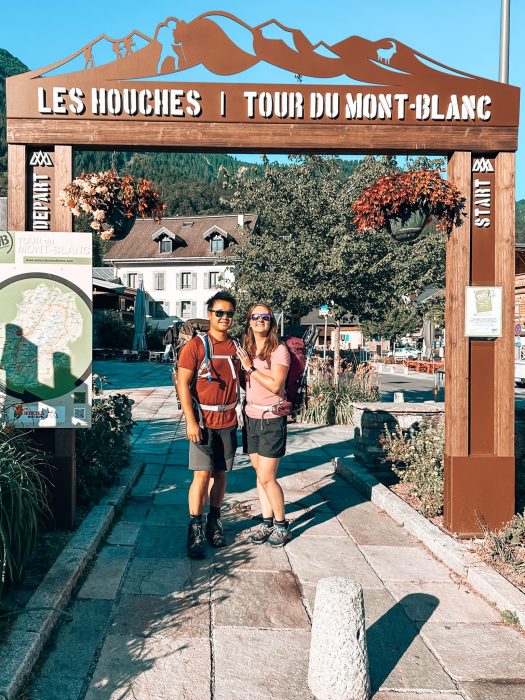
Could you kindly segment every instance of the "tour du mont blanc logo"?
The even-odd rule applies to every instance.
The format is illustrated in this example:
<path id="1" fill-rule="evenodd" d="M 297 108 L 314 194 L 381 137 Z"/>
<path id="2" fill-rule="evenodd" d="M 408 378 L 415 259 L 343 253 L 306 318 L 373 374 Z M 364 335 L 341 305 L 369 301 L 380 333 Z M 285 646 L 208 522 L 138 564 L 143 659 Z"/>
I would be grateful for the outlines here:
<path id="1" fill-rule="evenodd" d="M 13 249 L 13 245 L 14 241 L 11 233 L 7 231 L 0 231 L 0 262 L 12 262 L 6 259 L 12 253 Z"/>
<path id="2" fill-rule="evenodd" d="M 494 172 L 494 168 L 490 160 L 482 157 L 474 159 L 472 168 L 472 172 L 476 173 Z"/>
<path id="3" fill-rule="evenodd" d="M 53 164 L 49 153 L 42 151 L 35 151 L 32 155 L 29 164 L 30 166 L 53 167 Z"/>

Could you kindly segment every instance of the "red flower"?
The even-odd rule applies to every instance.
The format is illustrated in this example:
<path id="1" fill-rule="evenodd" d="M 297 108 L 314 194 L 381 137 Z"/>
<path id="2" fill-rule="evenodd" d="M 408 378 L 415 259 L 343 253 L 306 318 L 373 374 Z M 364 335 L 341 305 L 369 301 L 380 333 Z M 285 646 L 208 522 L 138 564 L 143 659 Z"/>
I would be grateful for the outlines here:
<path id="1" fill-rule="evenodd" d="M 419 169 L 414 171 L 395 173 L 381 177 L 372 185 L 365 190 L 352 206 L 352 210 L 358 231 L 362 232 L 368 229 L 382 229 L 389 219 L 400 219 L 406 221 L 416 211 L 421 211 L 436 221 L 436 228 L 451 233 L 453 226 L 461 224 L 465 200 L 458 188 L 453 184 L 441 177 L 438 170 Z"/>

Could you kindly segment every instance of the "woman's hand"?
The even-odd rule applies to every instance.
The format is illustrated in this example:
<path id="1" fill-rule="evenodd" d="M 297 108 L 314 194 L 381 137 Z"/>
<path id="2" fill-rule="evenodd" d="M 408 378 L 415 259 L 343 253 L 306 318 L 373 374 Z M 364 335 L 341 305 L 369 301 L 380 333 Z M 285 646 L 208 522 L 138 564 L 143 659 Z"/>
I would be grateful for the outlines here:
<path id="1" fill-rule="evenodd" d="M 253 362 L 247 352 L 243 348 L 239 346 L 237 350 L 237 355 L 241 363 L 244 370 L 249 370 L 253 366 Z"/>

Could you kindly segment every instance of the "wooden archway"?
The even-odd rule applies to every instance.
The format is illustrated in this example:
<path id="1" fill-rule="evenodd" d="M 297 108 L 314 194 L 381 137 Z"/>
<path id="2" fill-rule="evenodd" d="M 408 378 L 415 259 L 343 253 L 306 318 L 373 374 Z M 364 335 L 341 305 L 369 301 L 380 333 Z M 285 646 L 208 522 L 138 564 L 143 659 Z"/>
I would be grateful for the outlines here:
<path id="1" fill-rule="evenodd" d="M 467 197 L 467 216 L 462 226 L 455 229 L 447 244 L 446 331 L 447 335 L 446 376 L 445 520 L 447 529 L 465 535 L 480 532 L 480 521 L 495 529 L 514 514 L 514 376 L 513 357 L 515 153 L 517 148 L 519 89 L 473 76 L 438 63 L 392 38 L 370 41 L 354 36 L 319 51 L 300 30 L 290 29 L 273 20 L 253 29 L 227 13 L 210 12 L 189 22 L 169 18 L 157 27 L 154 37 L 131 31 L 125 38 L 141 37 L 142 47 L 98 67 L 93 54 L 101 41 L 119 42 L 124 52 L 125 42 L 102 35 L 70 57 L 49 67 L 7 79 L 8 203 L 9 229 L 72 231 L 72 219 L 67 209 L 55 207 L 56 193 L 71 181 L 73 149 L 134 149 L 236 152 L 359 154 L 447 154 L 450 177 Z M 218 75 L 232 75 L 263 61 L 301 75 L 321 79 L 346 74 L 365 85 L 260 85 L 221 83 L 173 83 L 160 78 L 200 64 Z M 481 285 L 502 287 L 502 336 L 492 339 L 467 337 L 465 329 L 465 287 Z M 217 15 L 253 33 L 253 51 L 241 50 L 216 22 Z M 35 182 L 49 184 L 49 207 L 34 209 Z M 264 28 L 271 25 L 281 29 L 284 41 L 267 40 Z M 71 443 L 72 436 L 61 430 L 63 443 Z M 141 80 L 156 75 L 157 82 Z"/>

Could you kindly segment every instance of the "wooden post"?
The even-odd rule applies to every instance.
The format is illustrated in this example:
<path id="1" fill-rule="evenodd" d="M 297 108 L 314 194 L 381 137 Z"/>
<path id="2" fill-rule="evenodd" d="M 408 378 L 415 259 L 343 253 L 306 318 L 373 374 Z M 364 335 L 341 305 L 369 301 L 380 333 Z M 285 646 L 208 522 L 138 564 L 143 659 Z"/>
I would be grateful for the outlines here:
<path id="1" fill-rule="evenodd" d="M 514 392 L 512 332 L 514 276 L 513 211 L 513 154 L 500 154 L 495 160 L 495 176 L 491 170 L 493 162 L 488 155 L 473 160 L 471 152 L 455 152 L 449 161 L 449 177 L 467 197 L 467 216 L 463 224 L 452 232 L 447 245 L 446 322 L 447 335 L 446 358 L 445 431 L 445 527 L 464 536 L 479 534 L 483 528 L 497 529 L 514 514 Z M 503 337 L 494 340 L 470 339 L 465 336 L 465 286 L 503 286 Z M 472 201 L 477 187 L 483 188 L 483 202 L 489 197 L 489 227 L 475 227 L 476 205 Z M 484 174 L 472 176 L 473 163 L 481 161 L 490 166 Z"/>
<path id="2" fill-rule="evenodd" d="M 76 512 L 76 469 L 75 428 L 59 428 L 54 430 L 55 438 L 55 452 L 54 493 L 55 497 L 54 508 L 56 525 L 61 529 L 73 529 Z M 71 146 L 65 146 L 55 145 L 54 160 L 55 169 L 54 178 L 54 188 L 55 204 L 54 215 L 55 227 L 57 231 L 73 231 L 73 218 L 69 209 L 58 205 L 57 201 L 58 193 L 73 180 L 73 151 Z"/>
<path id="3" fill-rule="evenodd" d="M 27 204 L 27 149 L 25 145 L 15 144 L 8 144 L 8 229 L 12 231 L 22 231 L 26 230 Z"/>

